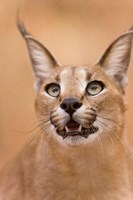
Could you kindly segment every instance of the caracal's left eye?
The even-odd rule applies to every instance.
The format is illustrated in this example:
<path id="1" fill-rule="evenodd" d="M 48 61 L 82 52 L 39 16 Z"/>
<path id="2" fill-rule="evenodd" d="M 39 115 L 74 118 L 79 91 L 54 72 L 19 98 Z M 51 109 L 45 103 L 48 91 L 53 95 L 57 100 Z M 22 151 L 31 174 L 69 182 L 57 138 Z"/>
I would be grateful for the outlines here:
<path id="1" fill-rule="evenodd" d="M 53 84 L 49 84 L 46 88 L 46 92 L 51 96 L 54 97 L 58 97 L 60 93 L 60 86 L 58 84 L 54 83 L 51 83 Z"/>
<path id="2" fill-rule="evenodd" d="M 92 96 L 99 94 L 103 89 L 104 88 L 103 83 L 102 83 L 98 81 L 94 81 L 89 83 L 88 82 L 87 88 L 88 89 L 86 89 L 88 94 Z"/>

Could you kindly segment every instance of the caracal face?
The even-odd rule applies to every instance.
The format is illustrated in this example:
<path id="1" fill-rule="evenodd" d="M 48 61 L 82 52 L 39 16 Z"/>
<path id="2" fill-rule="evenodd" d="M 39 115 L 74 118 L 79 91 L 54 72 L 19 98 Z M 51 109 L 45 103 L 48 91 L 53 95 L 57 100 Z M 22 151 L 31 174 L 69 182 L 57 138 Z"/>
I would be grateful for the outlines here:
<path id="1" fill-rule="evenodd" d="M 108 47 L 103 55 L 94 66 L 69 66 L 63 67 L 45 47 L 41 43 L 28 33 L 22 23 L 18 22 L 18 27 L 26 42 L 32 64 L 33 69 L 36 79 L 35 87 L 37 92 L 37 96 L 35 104 L 36 106 L 36 110 L 41 129 L 44 135 L 48 135 L 64 145 L 78 146 L 80 145 L 91 144 L 96 141 L 103 139 L 105 137 L 120 137 L 122 132 L 121 130 L 123 125 L 123 114 L 125 110 L 124 95 L 124 90 L 127 83 L 127 73 L 131 51 L 133 30 L 130 29 L 119 37 Z"/>
<path id="2" fill-rule="evenodd" d="M 110 81 L 105 73 L 101 70 L 99 66 L 91 67 L 85 66 L 87 67 L 76 66 L 78 67 L 67 66 L 69 67 L 61 67 L 55 71 L 49 78 L 42 83 L 36 100 L 36 108 L 38 116 L 42 122 L 42 130 L 45 130 L 44 133 L 50 134 L 56 139 L 63 144 L 72 145 L 79 145 L 84 144 L 98 140 L 104 135 L 108 134 L 112 135 L 119 131 L 121 127 L 123 120 L 124 119 L 120 118 L 122 112 L 124 112 L 124 108 L 122 96 L 120 90 L 114 83 Z"/>

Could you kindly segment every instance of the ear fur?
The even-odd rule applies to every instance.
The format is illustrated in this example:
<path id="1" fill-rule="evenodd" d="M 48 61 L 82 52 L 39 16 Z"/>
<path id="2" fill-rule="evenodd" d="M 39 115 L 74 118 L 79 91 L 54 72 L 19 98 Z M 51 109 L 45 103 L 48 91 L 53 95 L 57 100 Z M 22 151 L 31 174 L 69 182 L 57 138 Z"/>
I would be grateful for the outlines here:
<path id="1" fill-rule="evenodd" d="M 107 48 L 105 52 L 99 60 L 96 65 L 100 65 L 108 76 L 119 84 L 120 88 L 121 88 L 123 92 L 125 87 L 126 86 L 128 81 L 127 74 L 128 67 L 130 59 L 131 50 L 132 46 L 133 28 L 130 28 L 129 31 L 126 32 L 119 37 Z"/>
<path id="2" fill-rule="evenodd" d="M 31 61 L 33 69 L 34 74 L 37 79 L 36 83 L 35 84 L 35 89 L 38 90 L 39 90 L 41 84 L 43 80 L 47 78 L 52 74 L 55 67 L 59 66 L 58 62 L 56 60 L 53 55 L 49 52 L 47 48 L 45 47 L 37 40 L 30 34 L 27 31 L 23 23 L 18 20 L 17 23 L 18 28 L 21 34 L 25 40 L 27 46 Z"/>

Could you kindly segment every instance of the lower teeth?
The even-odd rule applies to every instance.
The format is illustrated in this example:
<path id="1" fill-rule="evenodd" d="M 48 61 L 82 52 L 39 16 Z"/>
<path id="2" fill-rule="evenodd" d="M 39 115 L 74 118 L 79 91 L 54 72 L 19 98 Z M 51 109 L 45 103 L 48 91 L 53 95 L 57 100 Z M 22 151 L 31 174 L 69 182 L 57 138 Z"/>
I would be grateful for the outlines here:
<path id="1" fill-rule="evenodd" d="M 94 133 L 99 129 L 96 127 L 91 127 L 87 129 L 84 129 L 80 132 L 68 132 L 67 134 L 66 130 L 58 131 L 56 132 L 64 138 L 64 139 L 68 136 L 78 136 L 76 135 L 82 136 L 87 138 L 88 136 L 89 135 Z"/>

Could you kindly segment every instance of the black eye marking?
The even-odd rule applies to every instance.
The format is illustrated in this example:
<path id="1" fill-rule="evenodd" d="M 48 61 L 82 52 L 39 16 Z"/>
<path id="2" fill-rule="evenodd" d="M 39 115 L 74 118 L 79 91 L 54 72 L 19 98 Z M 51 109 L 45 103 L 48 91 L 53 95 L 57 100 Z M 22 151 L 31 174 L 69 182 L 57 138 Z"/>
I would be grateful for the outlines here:
<path id="1" fill-rule="evenodd" d="M 60 75 L 57 75 L 55 78 L 56 81 L 59 82 L 60 82 Z"/>

